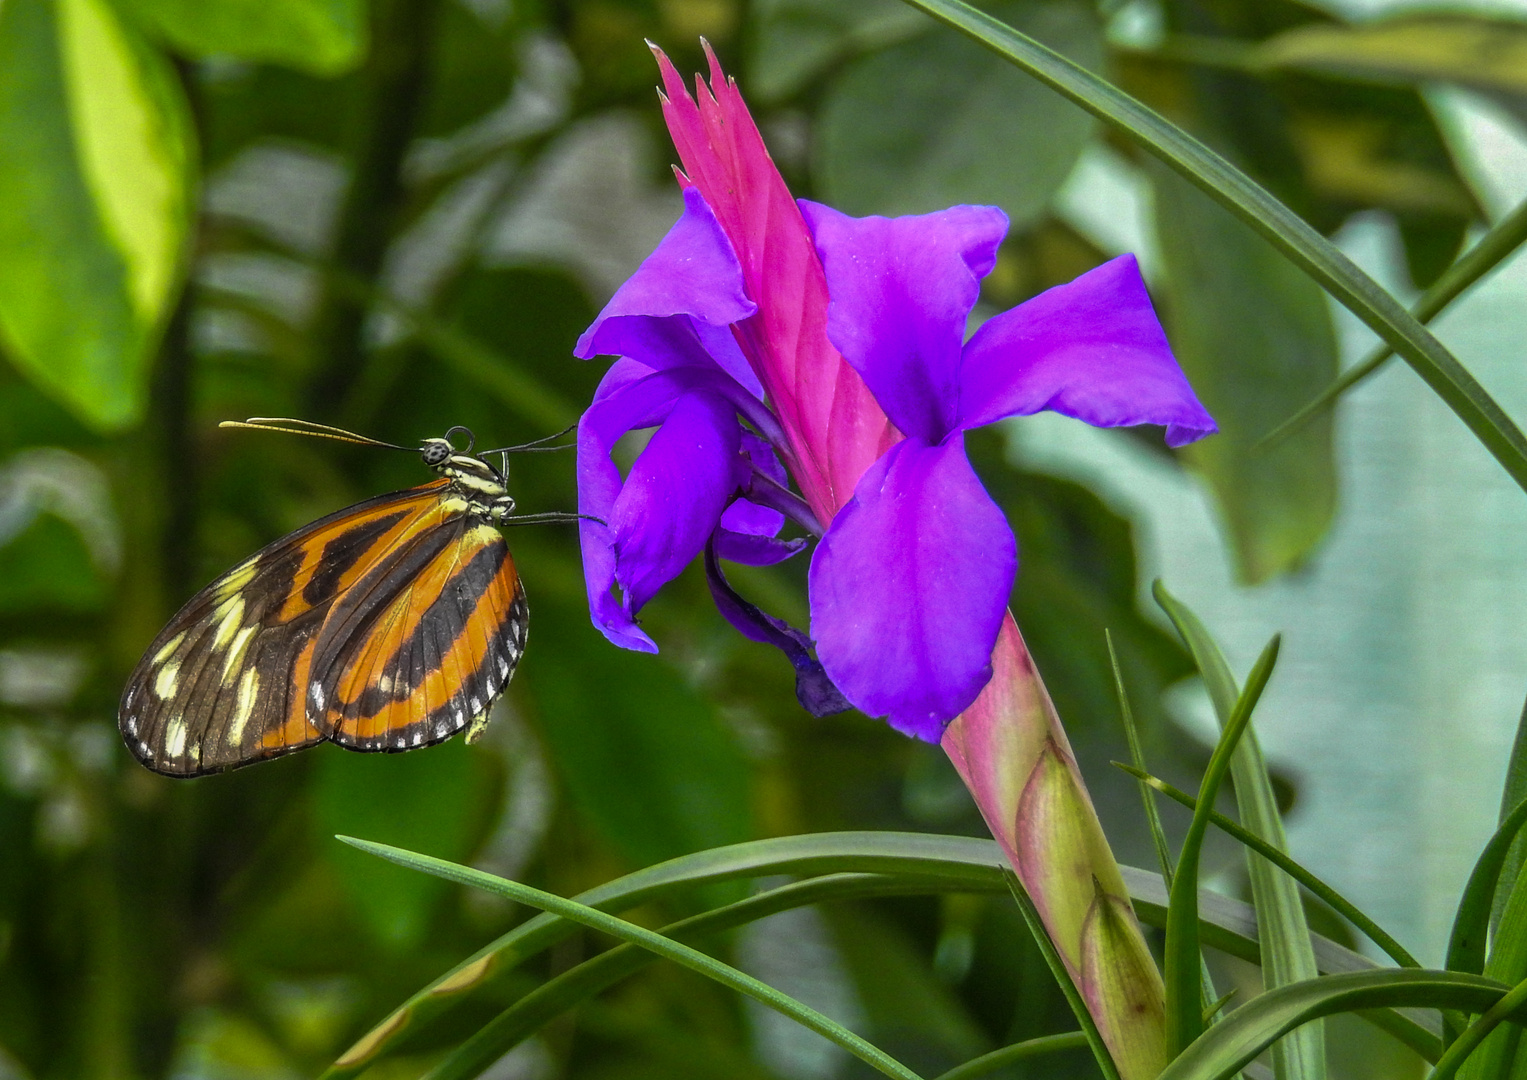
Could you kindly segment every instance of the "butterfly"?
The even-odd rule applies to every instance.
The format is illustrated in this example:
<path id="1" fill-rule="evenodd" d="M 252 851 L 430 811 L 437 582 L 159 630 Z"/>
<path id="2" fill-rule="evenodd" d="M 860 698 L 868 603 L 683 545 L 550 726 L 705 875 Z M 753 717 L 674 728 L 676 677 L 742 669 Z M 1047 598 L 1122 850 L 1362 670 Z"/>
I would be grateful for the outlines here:
<path id="1" fill-rule="evenodd" d="M 525 648 L 529 624 L 525 593 L 507 544 L 495 525 L 573 519 L 568 513 L 517 515 L 505 479 L 508 452 L 541 448 L 555 437 L 484 453 L 502 455 L 502 470 L 474 452 L 472 436 L 465 428 L 451 428 L 444 437 L 427 439 L 417 451 L 438 477 L 422 486 L 374 497 L 322 518 L 262 548 L 192 597 L 152 642 L 125 684 L 118 721 L 125 743 L 143 765 L 164 775 L 190 777 L 234 768 L 328 741 L 355 751 L 398 752 L 440 743 L 466 728 L 469 743 L 482 734 L 491 705 L 507 686 Z M 412 450 L 323 425 L 273 417 L 221 425 L 309 435 L 399 450 Z M 450 441 L 460 432 L 469 440 L 464 452 Z"/>

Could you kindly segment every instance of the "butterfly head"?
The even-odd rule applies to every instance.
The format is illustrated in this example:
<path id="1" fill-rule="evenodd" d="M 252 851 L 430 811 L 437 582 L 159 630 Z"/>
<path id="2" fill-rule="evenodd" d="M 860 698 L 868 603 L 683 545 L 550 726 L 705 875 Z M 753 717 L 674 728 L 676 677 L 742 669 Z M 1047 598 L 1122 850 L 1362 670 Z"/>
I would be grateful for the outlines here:
<path id="1" fill-rule="evenodd" d="M 468 445 L 465 451 L 458 450 L 451 441 L 451 436 L 464 428 L 452 428 L 445 437 L 427 439 L 419 450 L 424 463 L 450 481 L 453 488 L 483 517 L 498 521 L 514 511 L 515 503 L 507 491 L 504 476 L 488 461 L 472 453 L 472 435 L 467 431 Z"/>

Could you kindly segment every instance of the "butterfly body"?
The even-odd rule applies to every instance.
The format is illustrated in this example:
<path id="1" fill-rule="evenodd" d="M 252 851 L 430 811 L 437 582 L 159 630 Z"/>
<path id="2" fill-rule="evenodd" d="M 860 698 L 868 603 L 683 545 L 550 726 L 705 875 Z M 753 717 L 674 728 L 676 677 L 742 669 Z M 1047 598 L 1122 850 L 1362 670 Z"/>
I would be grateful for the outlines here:
<path id="1" fill-rule="evenodd" d="M 379 496 L 327 516 L 269 545 L 206 587 L 188 602 L 152 643 L 126 683 L 118 716 L 125 743 L 146 767 L 167 775 L 187 777 L 229 769 L 330 740 L 351 750 L 394 752 L 435 744 L 467 728 L 469 740 L 481 731 L 492 703 L 508 684 L 525 646 L 529 623 L 524 591 L 499 525 L 512 518 L 515 507 L 501 472 L 478 455 L 457 452 L 447 439 L 430 439 L 419 452 L 439 478 L 419 487 Z"/>

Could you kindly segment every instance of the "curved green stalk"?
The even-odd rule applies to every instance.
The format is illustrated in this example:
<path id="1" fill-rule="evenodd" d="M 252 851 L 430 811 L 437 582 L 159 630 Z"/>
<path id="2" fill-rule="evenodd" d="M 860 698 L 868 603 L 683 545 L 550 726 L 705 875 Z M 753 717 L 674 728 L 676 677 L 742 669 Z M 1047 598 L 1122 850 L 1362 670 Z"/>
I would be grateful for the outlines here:
<path id="1" fill-rule="evenodd" d="M 1463 891 L 1450 937 L 1445 966 L 1450 970 L 1479 974 L 1484 969 L 1491 912 L 1500 877 L 1513 842 L 1527 820 L 1527 800 L 1524 800 L 1507 816 L 1480 854 Z"/>
<path id="2" fill-rule="evenodd" d="M 1350 922 L 1403 967 L 1421 968 L 1420 962 L 1376 923 L 1337 891 L 1282 851 L 1246 830 L 1237 823 L 1212 809 L 1209 818 L 1214 825 L 1288 874 Z M 1191 810 L 1195 810 L 1199 802 L 1193 796 L 1144 771 L 1120 762 L 1113 762 L 1115 766 L 1152 788 L 1159 791 Z M 1467 970 L 1448 963 L 1449 970 Z"/>
<path id="3" fill-rule="evenodd" d="M 1459 361 L 1396 300 L 1303 219 L 1211 149 L 1140 102 L 1074 62 L 961 0 L 904 0 L 992 50 L 1097 117 L 1115 127 L 1215 199 L 1270 242 L 1394 348 L 1475 435 L 1520 487 L 1527 489 L 1527 438 Z"/>
<path id="4" fill-rule="evenodd" d="M 1009 1064 L 1046 1054 L 1087 1047 L 1088 1043 L 1084 1033 L 1079 1031 L 1038 1037 L 998 1049 L 964 1063 L 939 1076 L 935 1080 L 975 1080 Z"/>
<path id="5" fill-rule="evenodd" d="M 338 836 L 342 842 L 400 865 L 452 881 L 492 892 L 639 946 L 750 997 L 821 1035 L 884 1075 L 900 1080 L 922 1080 L 916 1073 L 828 1017 L 767 984 L 696 949 L 592 907 L 503 878 L 443 860 L 360 839 Z"/>
<path id="6" fill-rule="evenodd" d="M 629 942 L 604 952 L 552 978 L 524 995 L 458 1046 L 429 1072 L 427 1080 L 470 1080 L 554 1018 L 659 959 L 655 954 Z M 928 893 L 942 886 L 912 877 L 853 873 L 828 875 L 787 884 L 666 926 L 658 932 L 667 937 L 688 940 L 736 927 L 781 911 L 823 902 L 871 897 Z"/>
<path id="7" fill-rule="evenodd" d="M 1199 858 L 1210 819 L 1210 812 L 1240 739 L 1276 663 L 1281 638 L 1275 634 L 1255 664 L 1227 722 L 1202 779 L 1197 807 L 1182 845 L 1170 894 L 1166 925 L 1165 960 L 1168 1044 L 1171 1055 L 1179 1054 L 1205 1029 L 1201 1000 L 1201 954 L 1199 942 L 1197 905 Z"/>
<path id="8" fill-rule="evenodd" d="M 1510 1018 L 1521 1024 L 1522 1017 L 1518 1015 L 1527 1005 L 1527 979 L 1517 985 L 1459 1035 L 1438 1061 L 1428 1080 L 1451 1080 L 1467 1059 L 1499 1025 Z"/>
<path id="9" fill-rule="evenodd" d="M 1333 1014 L 1379 1008 L 1455 1009 L 1466 1012 L 1486 1013 L 1512 989 L 1492 979 L 1461 973 L 1390 967 L 1384 970 L 1331 975 L 1274 988 L 1244 1004 L 1202 1035 L 1167 1067 L 1158 1080 L 1226 1080 L 1287 1034 L 1308 1022 Z"/>
<path id="10" fill-rule="evenodd" d="M 1527 241 L 1527 201 L 1524 201 L 1459 258 L 1413 304 L 1410 311 L 1419 322 L 1428 323 L 1455 299 Z M 1394 349 L 1386 344 L 1376 348 L 1362 361 L 1344 371 L 1321 393 L 1253 445 L 1253 452 L 1270 449 L 1302 427 L 1311 419 L 1333 405 L 1336 399 L 1380 369 L 1394 354 Z"/>

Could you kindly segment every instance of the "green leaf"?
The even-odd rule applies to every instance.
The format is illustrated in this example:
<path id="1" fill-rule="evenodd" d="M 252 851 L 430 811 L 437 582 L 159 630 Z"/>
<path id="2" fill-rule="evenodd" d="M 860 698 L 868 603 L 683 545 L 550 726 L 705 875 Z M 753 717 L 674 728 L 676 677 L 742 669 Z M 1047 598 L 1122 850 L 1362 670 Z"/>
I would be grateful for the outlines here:
<path id="1" fill-rule="evenodd" d="M 1325 238 L 1265 190 L 1196 139 L 1102 79 L 1022 33 L 959 0 L 905 0 L 962 31 L 1130 137 L 1249 224 L 1392 346 L 1469 428 L 1519 485 L 1527 490 L 1527 438 L 1465 368 L 1389 294 Z"/>
<path id="2" fill-rule="evenodd" d="M 1502 910 L 1515 885 L 1515 877 L 1507 883 L 1504 872 L 1512 852 L 1516 851 L 1519 833 L 1527 820 L 1527 798 L 1503 818 L 1497 831 L 1481 852 L 1461 896 L 1448 946 L 1446 966 L 1449 970 L 1477 973 L 1484 971 L 1487 944 L 1495 899 L 1500 896 Z"/>
<path id="3" fill-rule="evenodd" d="M 178 51 L 193 57 L 223 56 L 270 62 L 320 75 L 332 76 L 353 68 L 364 56 L 367 38 L 366 7 L 362 0 L 121 0 L 133 15 Z"/>
<path id="4" fill-rule="evenodd" d="M 1502 827 L 1527 798 L 1527 704 L 1524 704 L 1503 786 L 1500 815 Z M 1497 923 L 1504 907 L 1505 897 L 1522 871 L 1527 851 L 1527 839 L 1519 838 L 1511 844 L 1500 873 L 1500 881 L 1506 884 L 1505 890 L 1496 889 L 1492 915 L 1492 926 Z"/>
<path id="5" fill-rule="evenodd" d="M 1519 876 L 1511 889 L 1490 946 L 1484 969 L 1485 976 L 1513 985 L 1527 979 L 1527 876 Z M 1477 1080 L 1492 1080 L 1518 1075 L 1522 1064 L 1522 1056 L 1519 1050 L 1522 1034 L 1520 1025 L 1505 1030 L 1480 1032 L 1477 1056 L 1468 1064 L 1468 1075 Z M 1453 1046 L 1465 1041 L 1466 1033 Z"/>
<path id="6" fill-rule="evenodd" d="M 1273 449 L 1259 453 L 1252 448 L 1272 427 L 1329 383 L 1338 373 L 1338 347 L 1328 305 L 1320 287 L 1238 219 L 1180 177 L 1159 166 L 1153 170 L 1157 236 L 1165 269 L 1166 317 L 1175 352 L 1200 398 L 1219 424 L 1220 434 L 1186 448 L 1187 457 L 1209 482 L 1224 515 L 1240 579 L 1252 584 L 1298 567 L 1325 536 L 1334 515 L 1337 494 L 1331 418 L 1315 421 Z"/>
<path id="7" fill-rule="evenodd" d="M 1252 62 L 1262 70 L 1290 69 L 1338 75 L 1349 78 L 1408 84 L 1444 81 L 1515 93 L 1527 93 L 1527 25 L 1520 21 L 1458 13 L 1408 16 L 1350 24 L 1323 23 L 1297 28 L 1267 40 L 1252 53 Z"/>
<path id="8" fill-rule="evenodd" d="M 549 604 L 536 610 L 535 621 L 570 646 L 561 650 L 531 652 L 520 677 L 537 706 L 539 729 L 575 803 L 624 856 L 639 865 L 745 839 L 750 833 L 750 767 L 736 743 L 707 702 L 666 664 L 649 656 L 609 648 L 581 617 L 574 632 L 566 611 Z"/>
<path id="9" fill-rule="evenodd" d="M 1088 117 L 956 33 L 937 29 L 852 62 L 831 84 L 816 121 L 814 171 L 827 200 L 849 213 L 890 215 L 927 212 L 957 203 L 999 204 L 1019 228 L 1039 218 L 1072 169 L 1095 126 Z M 997 9 L 1043 41 L 1091 68 L 1101 66 L 1101 36 L 1089 6 L 1069 1 L 1005 6 Z"/>
<path id="10" fill-rule="evenodd" d="M 340 841 L 395 863 L 449 881 L 483 889 L 637 945 L 748 996 L 817 1032 L 885 1075 L 904 1080 L 920 1080 L 917 1074 L 822 1014 L 750 976 L 691 947 L 587 905 L 450 862 L 351 837 L 339 836 Z"/>
<path id="11" fill-rule="evenodd" d="M 1452 1008 L 1481 1013 L 1494 1006 L 1509 990 L 1504 984 L 1479 976 L 1415 969 L 1387 969 L 1378 971 L 1337 974 L 1274 988 L 1240 1006 L 1199 1038 L 1163 1071 L 1159 1080 L 1225 1080 L 1292 1031 L 1323 1016 L 1379 1008 Z"/>
<path id="12" fill-rule="evenodd" d="M 1248 734 L 1252 714 L 1275 664 L 1282 639 L 1275 635 L 1265 648 L 1223 724 L 1223 730 L 1202 779 L 1196 807 L 1180 853 L 1176 876 L 1172 883 L 1167 917 L 1165 959 L 1169 1052 L 1178 1054 L 1202 1032 L 1205 1022 L 1201 1004 L 1201 954 L 1199 945 L 1197 904 L 1200 857 L 1210 818 L 1210 812 L 1243 735 Z"/>
<path id="13" fill-rule="evenodd" d="M 1261 934 L 1263 982 L 1267 991 L 1316 977 L 1318 970 L 1298 885 L 1293 879 L 1260 856 L 1247 852 L 1247 864 Z M 1277 848 L 1286 850 L 1287 844 L 1269 774 L 1254 733 L 1248 730 L 1232 756 L 1231 767 L 1240 817 L 1247 830 Z M 1159 580 L 1153 584 L 1153 595 L 1173 622 L 1197 662 L 1222 727 L 1228 729 L 1237 708 L 1238 693 L 1233 676 L 1220 650 L 1196 615 L 1170 595 Z M 1321 1080 L 1326 1075 L 1323 1030 L 1313 1025 L 1278 1045 L 1273 1054 L 1274 1070 L 1281 1080 Z"/>
<path id="14" fill-rule="evenodd" d="M 1284 852 L 1244 829 L 1240 825 L 1216 811 L 1210 811 L 1209 821 L 1236 840 L 1282 869 L 1345 918 L 1377 944 L 1401 966 L 1419 968 L 1421 964 L 1394 939 L 1347 899 Z M 1159 791 L 1196 813 L 1199 800 L 1143 770 L 1115 762 L 1115 766 L 1136 777 L 1143 786 Z M 1449 970 L 1469 970 L 1449 964 Z"/>
<path id="15" fill-rule="evenodd" d="M 1105 630 L 1105 640 L 1108 648 L 1122 719 L 1133 764 L 1141 775 L 1147 772 L 1144 754 L 1114 644 L 1111 630 Z M 1161 874 L 1168 887 L 1172 886 L 1174 870 L 1173 860 L 1152 788 L 1145 780 L 1137 777 L 1139 789 Z"/>
<path id="16" fill-rule="evenodd" d="M 1466 1061 L 1504 1021 L 1514 1018 L 1519 1025 L 1523 1017 L 1516 1016 L 1527 1004 L 1527 981 L 1521 981 L 1456 1039 L 1439 1060 L 1428 1080 L 1451 1080 Z M 1508 1070 L 1492 1071 L 1489 1063 L 1477 1061 L 1477 1076 L 1508 1076 Z M 1513 1051 L 1520 1038 L 1519 1027 L 1510 1040 Z"/>
<path id="17" fill-rule="evenodd" d="M 1429 322 L 1459 296 L 1518 249 L 1527 238 L 1527 201 L 1524 201 L 1468 250 L 1432 284 L 1412 306 L 1411 312 L 1418 321 Z M 1331 406 L 1342 395 L 1381 368 L 1395 351 L 1387 345 L 1381 345 L 1362 361 L 1346 369 L 1316 397 L 1262 439 L 1253 450 L 1275 445 Z"/>
<path id="18" fill-rule="evenodd" d="M 0 188 L 0 335 L 14 364 L 88 424 L 106 432 L 122 429 L 142 419 L 150 361 L 179 284 L 192 199 L 190 127 L 183 95 L 168 64 L 139 40 L 104 0 L 8 0 L 0 9 Z"/>
<path id="19" fill-rule="evenodd" d="M 476 836 L 490 790 L 482 764 L 461 739 L 422 754 L 368 755 L 325 749 L 317 755 L 314 783 L 314 825 L 320 835 L 330 836 L 339 831 L 362 831 L 450 859 L 465 859 Z M 399 951 L 419 944 L 428 931 L 431 912 L 446 890 L 439 880 L 402 872 L 347 849 L 332 850 L 330 857 L 357 909 L 379 942 Z"/>
<path id="20" fill-rule="evenodd" d="M 996 1050 L 965 1063 L 939 1076 L 936 1080 L 975 1080 L 988 1075 L 1013 1063 L 1048 1054 L 1087 1047 L 1087 1041 L 1083 1032 L 1070 1032 L 1060 1034 L 1037 1037 Z"/>
<path id="21" fill-rule="evenodd" d="M 995 841 L 920 833 L 851 832 L 812 834 L 756 841 L 704 851 L 646 868 L 583 893 L 576 899 L 591 906 L 620 910 L 713 883 L 774 875 L 869 873 L 915 880 L 921 889 L 963 892 L 998 892 L 1008 889 L 1006 860 Z M 324 1074 L 325 1080 L 354 1076 L 399 1045 L 403 1037 L 427 1040 L 447 1010 L 494 987 L 521 964 L 574 932 L 574 924 L 543 914 L 521 924 L 466 959 L 407 1000 L 354 1045 Z M 1203 943 L 1254 963 L 1259 956 L 1257 918 L 1250 905 L 1207 891 L 1199 895 Z M 1120 867 L 1134 907 L 1142 922 L 1158 926 L 1164 923 L 1168 895 L 1159 875 L 1129 867 Z M 1432 1018 L 1385 1012 L 1370 1017 L 1433 1061 L 1441 1051 Z M 1317 935 L 1312 937 L 1321 972 L 1372 971 L 1375 962 Z"/>
<path id="22" fill-rule="evenodd" d="M 466 1080 L 477 1075 L 552 1019 L 659 959 L 655 954 L 625 943 L 559 974 L 524 995 L 462 1043 L 435 1067 L 430 1080 Z M 666 926 L 660 932 L 665 936 L 689 942 L 795 907 L 862 897 L 919 894 L 941 887 L 924 879 L 873 874 L 833 874 L 783 885 Z"/>

